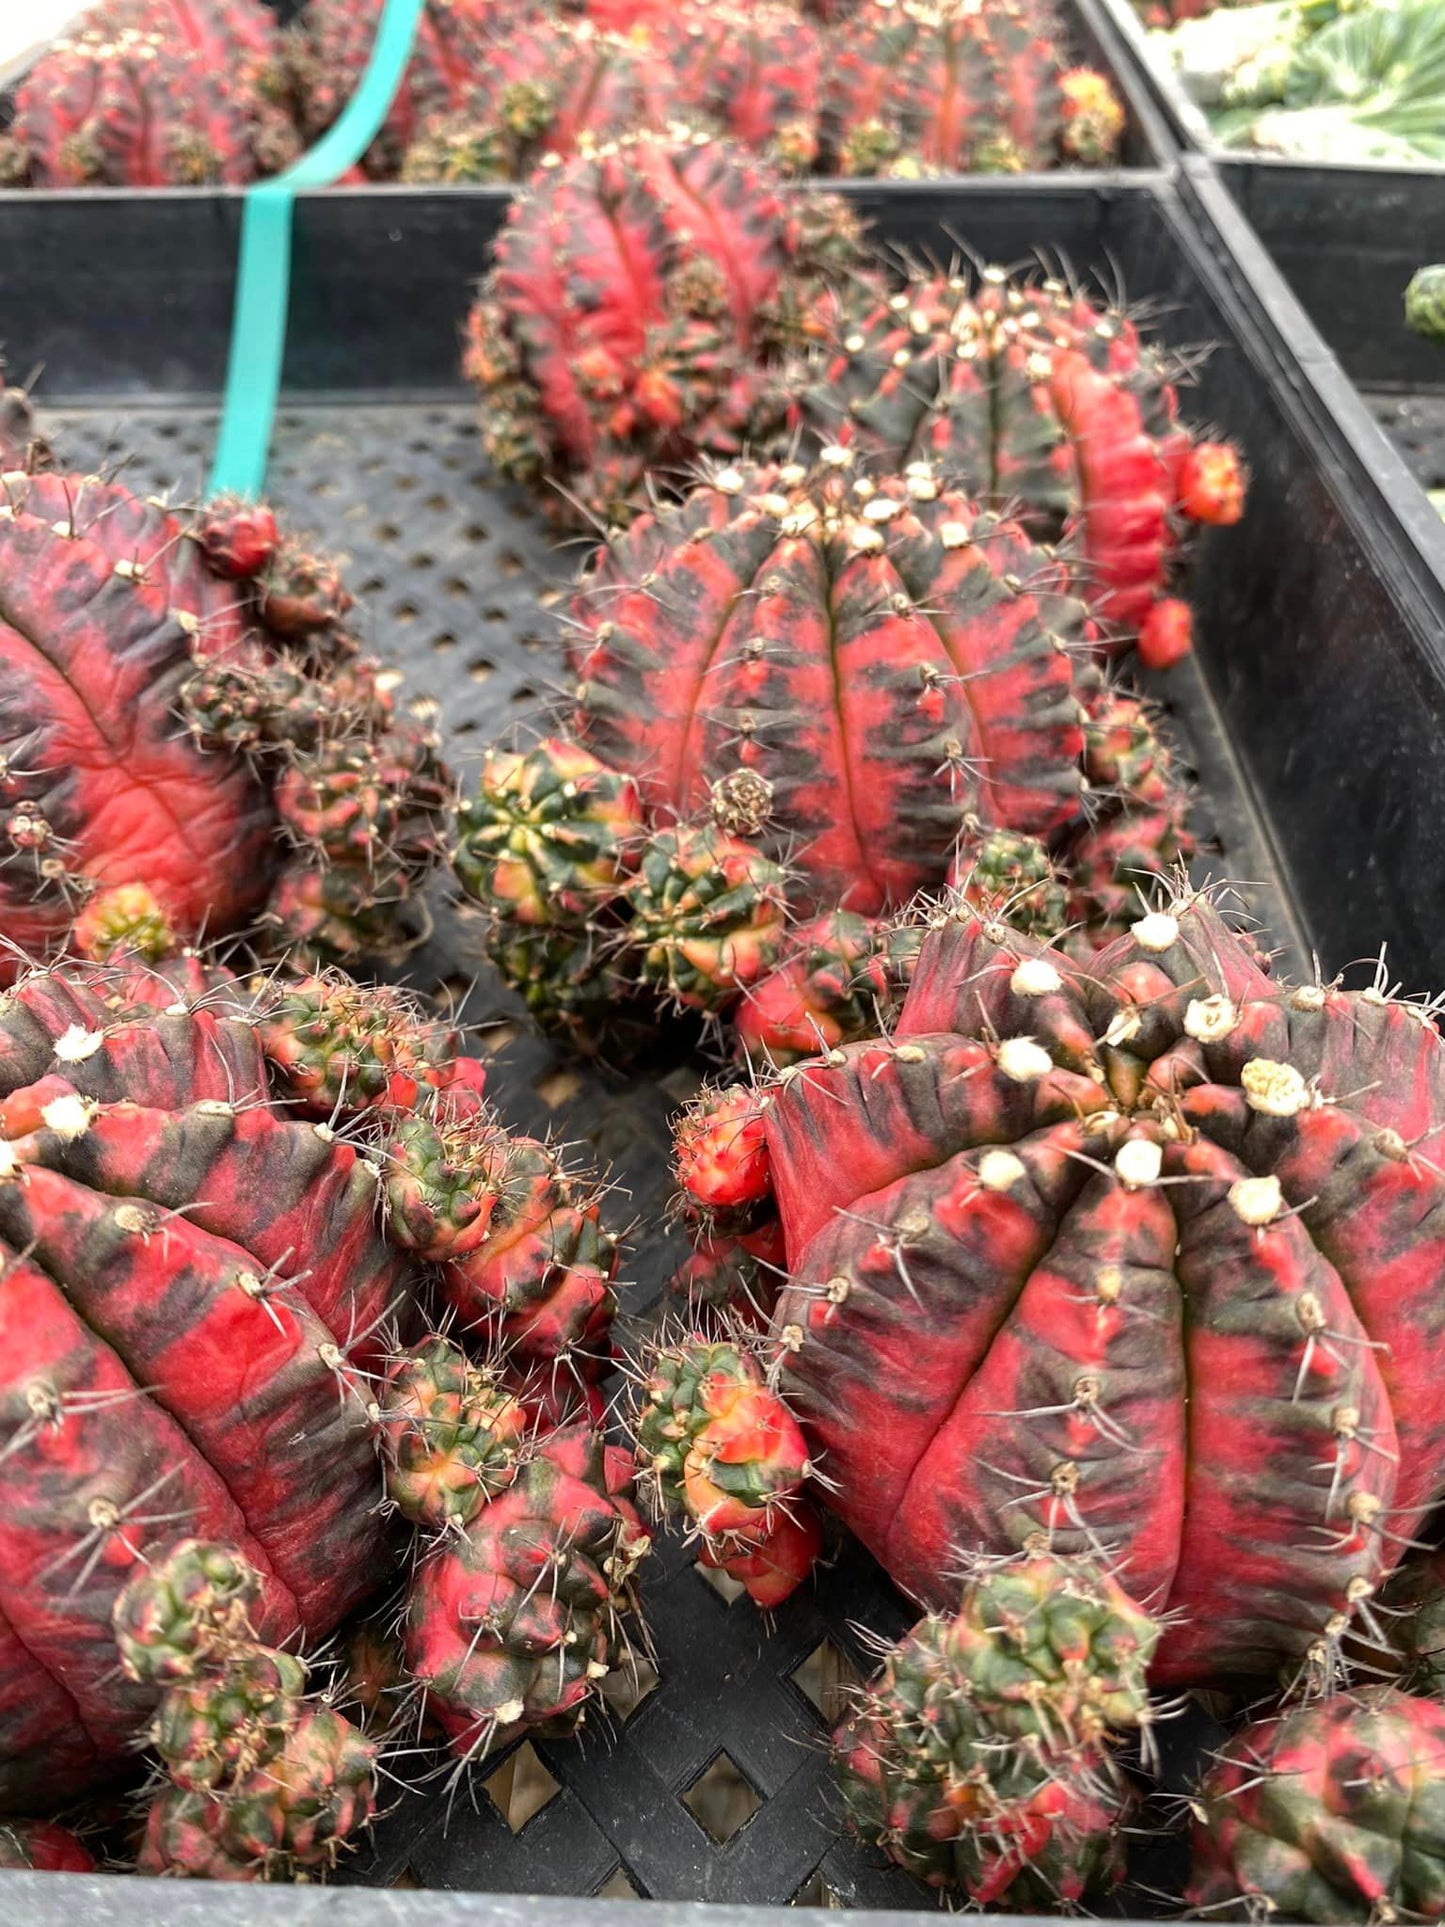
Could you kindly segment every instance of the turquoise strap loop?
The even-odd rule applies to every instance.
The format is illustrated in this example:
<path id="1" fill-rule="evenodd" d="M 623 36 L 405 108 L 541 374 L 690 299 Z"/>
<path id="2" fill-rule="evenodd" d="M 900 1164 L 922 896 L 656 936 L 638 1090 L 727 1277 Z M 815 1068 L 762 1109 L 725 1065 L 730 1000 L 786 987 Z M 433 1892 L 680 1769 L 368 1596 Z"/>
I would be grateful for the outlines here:
<path id="1" fill-rule="evenodd" d="M 341 116 L 324 137 L 285 172 L 248 189 L 244 198 L 230 351 L 223 414 L 207 492 L 256 498 L 264 486 L 285 346 L 290 286 L 293 205 L 296 193 L 328 186 L 359 160 L 381 127 L 405 73 L 425 0 L 386 0 L 366 71 Z"/>

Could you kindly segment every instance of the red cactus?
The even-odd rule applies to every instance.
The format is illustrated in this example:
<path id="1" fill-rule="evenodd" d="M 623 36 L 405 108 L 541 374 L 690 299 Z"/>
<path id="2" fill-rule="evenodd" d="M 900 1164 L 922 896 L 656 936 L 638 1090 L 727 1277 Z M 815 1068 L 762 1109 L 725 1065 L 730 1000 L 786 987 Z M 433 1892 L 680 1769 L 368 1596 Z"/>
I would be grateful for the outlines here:
<path id="1" fill-rule="evenodd" d="M 405 1646 L 411 1672 L 426 1685 L 428 1707 L 463 1758 L 476 1758 L 529 1728 L 568 1729 L 580 1723 L 601 1682 L 628 1652 L 622 1619 L 632 1605 L 630 1578 L 650 1544 L 630 1500 L 633 1467 L 628 1454 L 605 1447 L 600 1435 L 578 1426 L 545 1440 L 506 1491 L 485 1507 L 462 1535 L 450 1535 L 418 1567 L 408 1591 Z"/>
<path id="2" fill-rule="evenodd" d="M 1070 648 L 1083 623 L 1068 562 L 1037 550 L 1017 525 L 980 512 L 920 463 L 907 478 L 871 478 L 840 456 L 811 474 L 799 467 L 718 470 L 677 509 L 662 508 L 606 548 L 573 608 L 579 733 L 605 762 L 633 772 L 648 806 L 666 815 L 707 809 L 714 785 L 739 768 L 764 781 L 768 837 L 791 864 L 793 901 L 874 911 L 941 882 L 970 810 L 992 824 L 1040 832 L 1061 826 L 1077 808 L 1081 738 Z M 700 577 L 695 561 L 704 540 L 710 567 Z"/>
<path id="3" fill-rule="evenodd" d="M 86 1847 L 67 1829 L 54 1823 L 16 1819 L 0 1822 L 0 1869 L 84 1873 L 96 1871 L 96 1862 Z"/>
<path id="4" fill-rule="evenodd" d="M 1224 444 L 1197 442 L 1177 418 L 1177 398 L 1167 358 L 1123 313 L 1101 308 L 1060 281 L 1012 282 L 1002 269 L 987 269 L 979 286 L 919 274 L 890 299 L 852 316 L 803 406 L 820 431 L 894 466 L 926 456 L 984 501 L 1008 501 L 1036 539 L 1052 542 L 1072 531 L 1090 573 L 1092 610 L 1128 640 L 1149 620 L 1178 565 L 1183 523 L 1236 521 L 1243 507 L 1243 476 L 1237 455 Z"/>
<path id="5" fill-rule="evenodd" d="M 783 1078 L 763 1116 L 791 1279 L 772 1321 L 790 1394 L 845 1519 L 916 1598 L 947 1604 L 959 1548 L 1011 1549 L 1042 1533 L 1066 1551 L 1107 1544 L 1137 1592 L 1178 1614 L 1159 1647 L 1161 1679 L 1270 1671 L 1285 1657 L 1327 1669 L 1354 1612 L 1395 1562 L 1416 1518 L 1445 1491 L 1445 1442 L 1434 1388 L 1442 1362 L 1428 1305 L 1440 1287 L 1438 1142 L 1445 1139 L 1445 1047 L 1425 1012 L 1369 991 L 1278 987 L 1205 900 L 1146 915 L 1088 966 L 966 914 L 928 931 L 893 1039 L 848 1047 Z"/>
<path id="6" fill-rule="evenodd" d="M 282 941 L 323 956 L 404 950 L 420 934 L 416 886 L 439 858 L 449 784 L 428 725 L 399 715 L 378 664 L 362 656 L 343 624 L 350 600 L 330 566 L 276 535 L 271 516 L 247 505 L 215 503 L 193 524 L 111 482 L 56 474 L 10 475 L 0 520 L 0 776 L 6 858 L 0 890 L 7 938 L 37 956 L 62 945 L 80 908 L 91 904 L 92 942 L 109 944 L 111 904 L 120 890 L 133 922 L 142 885 L 175 941 L 235 930 L 270 905 Z M 313 879 L 329 894 L 325 926 L 303 902 Z"/>
<path id="7" fill-rule="evenodd" d="M 647 986 L 690 1008 L 730 1017 L 743 1055 L 778 1064 L 869 1032 L 894 1006 L 910 972 L 915 941 L 883 920 L 921 890 L 953 889 L 1019 927 L 1051 935 L 1076 915 L 1097 941 L 1189 851 L 1185 791 L 1155 736 L 1150 786 L 1123 790 L 1080 754 L 1122 697 L 1086 658 L 1093 631 L 1080 596 L 1086 574 L 1067 548 L 1037 546 L 1018 523 L 977 508 L 921 459 L 900 476 L 872 476 L 847 447 L 829 446 L 817 464 L 711 469 L 679 506 L 663 505 L 608 542 L 572 604 L 568 626 L 578 730 L 587 750 L 561 737 L 489 763 L 479 796 L 464 806 L 456 870 L 466 891 L 490 913 L 489 952 L 546 1024 L 592 1044 Z M 808 920 L 785 932 L 782 902 Z"/>
<path id="8" fill-rule="evenodd" d="M 1293 1708 L 1276 1718 L 1253 1721 L 1230 1737 L 1219 1763 L 1208 1772 L 1194 1800 L 1193 1857 L 1188 1901 L 1203 1912 L 1271 1913 L 1306 1922 L 1362 1921 L 1399 1915 L 1436 1921 L 1445 1911 L 1445 1783 L 1440 1770 L 1445 1753 L 1445 1710 L 1436 1702 L 1383 1687 Z"/>
<path id="9" fill-rule="evenodd" d="M 669 61 L 679 116 L 722 133 L 753 152 L 769 154 L 791 172 L 811 171 L 820 151 L 819 124 L 824 90 L 825 40 L 817 28 L 785 0 L 693 0 L 669 10 L 667 31 L 660 22 L 653 28 L 659 57 Z"/>
<path id="10" fill-rule="evenodd" d="M 1007 0 L 983 9 L 964 0 L 864 0 L 831 30 L 824 121 L 830 160 L 842 175 L 945 173 L 980 171 L 1011 172 L 1056 165 L 1062 158 L 1099 166 L 1112 160 L 1125 119 L 1103 75 L 1089 74 L 1094 93 L 1087 118 L 1079 111 L 1077 69 L 1071 80 L 1073 95 L 1064 89 L 1059 25 L 1047 0 Z"/>
<path id="11" fill-rule="evenodd" d="M 785 408 L 771 370 L 785 348 L 822 329 L 830 276 L 860 265 L 856 230 L 845 208 L 787 201 L 768 170 L 718 142 L 641 138 L 534 175 L 497 242 L 494 269 L 469 320 L 466 371 L 482 390 L 487 449 L 501 472 L 546 491 L 544 501 L 561 520 L 598 516 L 624 522 L 646 505 L 652 475 L 679 469 L 704 451 L 727 455 L 780 426 Z"/>
<path id="12" fill-rule="evenodd" d="M 11 133 L 0 141 L 0 184 L 55 188 L 93 185 L 137 187 L 243 183 L 283 167 L 301 151 L 297 132 L 277 99 L 280 41 L 273 13 L 258 0 L 105 0 L 43 56 L 20 83 Z"/>

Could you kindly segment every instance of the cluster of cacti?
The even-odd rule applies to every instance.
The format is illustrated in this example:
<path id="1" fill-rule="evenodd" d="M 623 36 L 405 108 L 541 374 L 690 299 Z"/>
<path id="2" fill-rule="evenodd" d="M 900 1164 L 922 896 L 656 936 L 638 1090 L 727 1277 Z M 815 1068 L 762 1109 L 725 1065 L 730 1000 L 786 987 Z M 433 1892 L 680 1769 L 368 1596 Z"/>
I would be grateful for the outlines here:
<path id="1" fill-rule="evenodd" d="M 476 1368 L 453 1342 L 435 1334 L 394 1364 L 384 1396 L 388 1494 L 409 1519 L 440 1531 L 409 1578 L 404 1609 L 404 1650 L 409 1674 L 422 1690 L 421 1710 L 439 1725 L 463 1760 L 476 1759 L 525 1731 L 566 1732 L 580 1726 L 604 1679 L 629 1660 L 626 1621 L 634 1606 L 632 1579 L 650 1544 L 631 1501 L 635 1469 L 629 1452 L 610 1446 L 585 1418 L 555 1428 L 532 1422 L 493 1374 Z"/>
<path id="2" fill-rule="evenodd" d="M 906 981 L 913 943 L 887 920 L 917 892 L 952 884 L 1021 926 L 1051 935 L 1072 917 L 1094 943 L 1106 938 L 1189 848 L 1186 794 L 1142 702 L 1109 684 L 1088 659 L 1096 629 L 1082 600 L 1089 578 L 1064 548 L 1042 547 L 1016 522 L 977 508 L 929 463 L 913 460 L 905 474 L 870 473 L 847 446 L 831 445 L 816 465 L 714 467 L 677 507 L 662 506 L 607 543 L 567 612 L 566 644 L 575 674 L 574 740 L 549 738 L 525 753 L 493 755 L 459 814 L 456 870 L 464 890 L 490 913 L 489 952 L 541 1020 L 582 1039 L 631 1016 L 639 988 L 657 1002 L 731 1016 L 744 1053 L 776 1062 L 870 1032 Z"/>
<path id="3" fill-rule="evenodd" d="M 352 601 L 331 564 L 279 530 L 268 509 L 222 500 L 193 515 L 177 514 L 102 477 L 15 471 L 0 478 L 0 581 L 0 792 L 4 806 L 0 898 L 7 939 L 32 957 L 55 952 L 81 919 L 79 938 L 100 953 L 118 936 L 134 943 L 142 889 L 152 898 L 154 944 L 218 936 L 263 918 L 281 950 L 325 960 L 401 954 L 427 927 L 419 890 L 443 854 L 451 787 L 429 711 L 399 712 L 395 674 L 364 652 L 346 624 Z M 125 720 L 118 739 L 109 711 Z"/>
<path id="4" fill-rule="evenodd" d="M 834 1737 L 834 1754 L 851 1827 L 929 1885 L 958 1888 L 978 1904 L 1047 1910 L 1103 1898 L 1125 1874 L 1122 1833 L 1131 1798 L 1113 1752 L 1118 1734 L 1147 1727 L 1151 1716 L 1146 1677 L 1160 1629 L 1095 1560 L 1045 1552 L 979 1568 L 965 1583 L 961 1606 L 926 1618 L 889 1654 L 884 1668 Z"/>
<path id="5" fill-rule="evenodd" d="M 580 21 L 537 6 L 495 36 L 489 72 L 477 71 L 467 99 L 424 125 L 402 164 L 407 179 L 515 179 L 544 154 L 567 157 L 581 145 L 676 123 L 703 134 L 724 135 L 798 173 L 916 174 L 1109 164 L 1117 157 L 1125 129 L 1124 110 L 1107 78 L 1092 69 L 1069 67 L 1057 20 L 1042 0 L 997 0 L 985 9 L 950 0 L 865 0 L 833 21 L 811 19 L 790 0 L 678 0 L 672 6 L 593 6 Z"/>
<path id="6" fill-rule="evenodd" d="M 541 1402 L 540 1371 L 570 1372 L 560 1317 L 549 1324 L 536 1308 L 587 1302 L 592 1350 L 604 1346 L 595 1211 L 584 1236 L 553 1155 L 526 1141 L 508 1143 L 480 1107 L 481 1067 L 456 1057 L 448 1033 L 395 993 L 361 993 L 343 980 L 239 985 L 194 957 L 155 967 L 124 959 L 32 972 L 19 980 L 0 1015 L 0 1230 L 6 1266 L 0 1394 L 0 1566 L 0 1807 L 23 1811 L 116 1771 L 155 1699 L 115 1667 L 111 1608 L 138 1565 L 186 1532 L 235 1546 L 260 1579 L 249 1620 L 263 1642 L 323 1636 L 390 1571 L 397 1547 L 381 1508 L 377 1449 L 399 1429 L 394 1380 L 389 1418 L 375 1392 L 419 1299 L 454 1294 L 438 1263 L 419 1274 L 415 1258 L 443 1253 L 438 1220 L 471 1232 L 468 1253 L 525 1308 L 516 1359 L 502 1363 L 517 1396 Z M 493 1161 L 459 1181 L 412 1156 L 423 1125 L 443 1133 L 471 1120 Z M 187 1803 L 168 1799 L 167 1815 L 187 1835 L 196 1817 Z M 418 1457 L 409 1472 L 421 1491 L 429 1475 Z"/>
<path id="7" fill-rule="evenodd" d="M 17 87 L 13 123 L 0 140 L 0 186 L 29 185 L 42 188 L 188 186 L 244 183 L 281 169 L 299 154 L 301 144 L 284 102 L 280 78 L 280 35 L 273 12 L 259 0 L 100 0 L 36 64 Z"/>
<path id="8" fill-rule="evenodd" d="M 1091 69 L 1072 67 L 1047 0 L 992 0 L 986 9 L 951 0 L 874 0 L 802 10 L 791 0 L 673 0 L 673 4 L 595 4 L 579 10 L 541 0 L 425 0 L 405 77 L 356 178 L 461 181 L 521 179 L 543 156 L 570 156 L 582 145 L 678 124 L 695 133 L 723 134 L 795 171 L 906 174 L 1111 163 L 1123 138 L 1125 115 L 1108 79 Z M 260 0 L 103 0 L 33 68 L 20 87 L 13 131 L 0 142 L 0 184 L 148 186 L 246 182 L 281 169 L 335 124 L 364 73 L 382 14 L 380 0 L 309 0 L 284 32 Z"/>
<path id="9" fill-rule="evenodd" d="M 824 57 L 819 31 L 784 0 L 740 7 L 735 0 L 682 0 L 678 7 L 615 31 L 596 18 L 573 20 L 540 10 L 507 24 L 468 80 L 464 100 L 426 118 L 405 153 L 400 173 L 410 182 L 467 182 L 522 179 L 544 158 L 565 159 L 599 144 L 674 125 L 696 135 L 722 135 L 794 172 L 807 171 L 818 157 Z"/>
<path id="10" fill-rule="evenodd" d="M 704 453 L 727 455 L 785 431 L 789 404 L 779 376 L 785 357 L 832 330 L 839 283 L 864 270 L 866 259 L 856 221 L 841 201 L 822 196 L 788 196 L 770 170 L 721 141 L 647 136 L 610 146 L 538 173 L 512 206 L 479 300 L 469 318 L 465 368 L 483 392 L 483 440 L 498 471 L 535 488 L 560 521 L 626 522 L 648 498 L 650 488 Z"/>
<path id="11" fill-rule="evenodd" d="M 159 1697 L 149 1737 L 168 1779 L 150 1798 L 137 1869 L 143 1873 L 240 1881 L 287 1878 L 329 1868 L 376 1808 L 376 1747 L 329 1706 L 307 1696 L 308 1667 L 298 1656 L 261 1642 L 252 1623 L 262 1604 L 263 1578 L 232 1545 L 185 1539 L 134 1573 L 115 1601 L 113 1623 L 121 1670 L 128 1681 Z"/>
<path id="12" fill-rule="evenodd" d="M 933 919 L 891 1037 L 844 1047 L 784 1073 L 773 1090 L 714 1101 L 738 1146 L 761 1130 L 768 1156 L 749 1156 L 751 1209 L 770 1184 L 785 1238 L 788 1278 L 771 1319 L 780 1375 L 836 1510 L 914 1598 L 947 1609 L 956 1547 L 1008 1551 L 1043 1535 L 1060 1550 L 1112 1549 L 1137 1596 L 1169 1604 L 1155 1675 L 1170 1682 L 1269 1673 L 1288 1663 L 1327 1678 L 1404 1546 L 1415 1522 L 1445 1491 L 1445 1454 L 1431 1369 L 1417 1370 L 1439 1273 L 1433 1227 L 1443 1184 L 1434 1153 L 1445 1128 L 1445 1051 L 1427 1008 L 1328 984 L 1278 985 L 1207 900 L 1186 897 L 1147 916 L 1085 963 L 962 907 Z M 717 1188 L 718 1130 L 701 1161 L 692 1117 L 681 1134 L 681 1178 L 704 1215 Z"/>

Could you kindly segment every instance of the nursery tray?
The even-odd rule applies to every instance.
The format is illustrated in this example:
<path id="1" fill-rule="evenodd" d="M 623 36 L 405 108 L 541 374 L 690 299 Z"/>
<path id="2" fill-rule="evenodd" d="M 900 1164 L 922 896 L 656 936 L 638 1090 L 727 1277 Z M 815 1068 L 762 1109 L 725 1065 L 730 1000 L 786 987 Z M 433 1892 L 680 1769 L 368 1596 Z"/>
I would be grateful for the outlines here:
<path id="1" fill-rule="evenodd" d="M 1435 832 L 1445 781 L 1434 745 L 1445 722 L 1445 593 L 1416 565 L 1350 425 L 1333 412 L 1345 381 L 1327 355 L 1305 366 L 1286 347 L 1297 309 L 1280 283 L 1240 272 L 1207 205 L 1192 213 L 1163 178 L 1142 182 L 990 182 L 859 194 L 897 246 L 1020 264 L 1035 256 L 1126 289 L 1180 351 L 1215 342 L 1184 408 L 1239 439 L 1254 474 L 1250 514 L 1241 529 L 1207 533 L 1199 551 L 1199 654 L 1154 685 L 1201 783 L 1199 876 L 1230 874 L 1289 971 L 1317 952 L 1331 972 L 1389 940 L 1396 974 L 1421 987 L 1439 972 L 1445 852 Z M 231 1921 L 402 1927 L 557 1927 L 578 1921 L 716 1927 L 825 1917 L 786 1909 L 861 1907 L 876 1927 L 938 1904 L 932 1895 L 841 1835 L 822 1748 L 843 1681 L 868 1667 L 869 1636 L 898 1634 L 911 1613 L 865 1553 L 846 1550 L 770 1620 L 722 1593 L 671 1540 L 643 1584 L 653 1658 L 583 1742 L 535 1740 L 482 1765 L 449 1801 L 436 1780 L 404 1792 L 342 1876 L 347 1892 L 263 1894 L 65 1876 L 0 1875 L 0 1921 L 213 1927 Z M 534 727 L 561 671 L 551 612 L 574 559 L 487 469 L 455 367 L 455 324 L 504 202 L 497 195 L 344 193 L 304 202 L 287 400 L 277 426 L 271 493 L 296 523 L 343 553 L 368 631 L 441 701 L 448 752 L 466 773 L 485 741 Z M 95 262 L 36 225 L 39 252 L 0 250 L 0 310 L 18 368 L 44 356 L 46 421 L 68 465 L 95 469 L 128 454 L 131 486 L 195 496 L 210 456 L 235 206 L 224 197 L 158 196 L 147 205 L 173 222 L 169 300 L 131 288 L 118 313 Z M 412 961 L 411 980 L 455 998 L 491 1060 L 490 1089 L 510 1124 L 580 1143 L 610 1167 L 643 1229 L 631 1247 L 622 1301 L 629 1321 L 655 1312 L 680 1243 L 665 1227 L 668 1113 L 696 1087 L 693 1070 L 633 1080 L 573 1062 L 533 1034 L 482 961 L 476 919 L 441 903 L 436 936 Z M 107 202 L 50 204 L 122 275 L 149 218 Z M 1178 1878 L 1174 1844 L 1144 1852 L 1123 1909 L 1152 1915 Z M 1167 1789 L 1188 1785 L 1210 1731 L 1196 1720 L 1164 1727 Z M 57 306 L 69 319 L 57 347 L 47 346 Z"/>
<path id="2" fill-rule="evenodd" d="M 1445 353 L 1405 329 L 1401 312 L 1404 289 L 1417 266 L 1445 258 L 1445 166 L 1350 165 L 1279 158 L 1224 147 L 1215 138 L 1205 114 L 1156 54 L 1130 0 L 1098 0 L 1127 63 L 1180 151 L 1208 157 L 1320 333 L 1358 386 L 1373 389 L 1445 391 Z"/>

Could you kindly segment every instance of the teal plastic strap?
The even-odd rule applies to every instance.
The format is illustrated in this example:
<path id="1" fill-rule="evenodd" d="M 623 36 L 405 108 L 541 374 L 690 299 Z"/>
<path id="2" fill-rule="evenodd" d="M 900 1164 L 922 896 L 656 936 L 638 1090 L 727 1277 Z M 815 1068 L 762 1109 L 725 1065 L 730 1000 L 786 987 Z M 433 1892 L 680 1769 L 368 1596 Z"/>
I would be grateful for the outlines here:
<path id="1" fill-rule="evenodd" d="M 324 137 L 284 173 L 248 189 L 244 200 L 227 382 L 221 423 L 208 491 L 256 498 L 264 485 L 285 347 L 290 286 L 293 204 L 297 192 L 327 187 L 358 161 L 380 129 L 405 73 L 425 0 L 386 0 L 368 65 L 344 112 Z"/>

